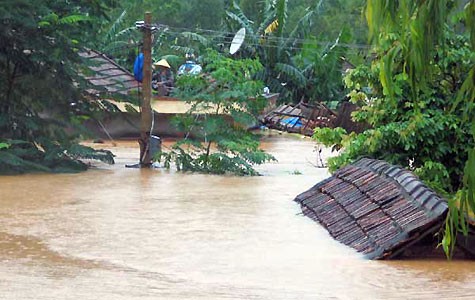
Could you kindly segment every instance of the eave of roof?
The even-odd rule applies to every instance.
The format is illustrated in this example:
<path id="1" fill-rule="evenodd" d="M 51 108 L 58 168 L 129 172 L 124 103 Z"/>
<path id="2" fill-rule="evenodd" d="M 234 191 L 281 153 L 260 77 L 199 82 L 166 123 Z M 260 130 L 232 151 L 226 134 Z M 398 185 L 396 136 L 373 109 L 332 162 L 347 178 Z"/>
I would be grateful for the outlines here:
<path id="1" fill-rule="evenodd" d="M 126 96 L 132 92 L 136 92 L 140 86 L 139 82 L 135 80 L 134 76 L 130 72 L 102 53 L 91 49 L 87 49 L 78 53 L 79 55 L 86 60 L 89 68 L 93 72 L 93 76 L 84 76 L 86 80 L 98 89 L 89 89 L 88 92 L 92 94 L 101 94 L 105 92 L 108 94 L 118 94 Z"/>

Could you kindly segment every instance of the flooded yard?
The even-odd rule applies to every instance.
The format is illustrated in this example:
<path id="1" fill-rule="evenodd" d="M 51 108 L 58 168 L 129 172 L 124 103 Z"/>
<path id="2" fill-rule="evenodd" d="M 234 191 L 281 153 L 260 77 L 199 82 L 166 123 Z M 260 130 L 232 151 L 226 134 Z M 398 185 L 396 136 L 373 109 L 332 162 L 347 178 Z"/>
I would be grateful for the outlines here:
<path id="1" fill-rule="evenodd" d="M 137 163 L 138 147 L 137 142 L 120 142 L 115 146 L 104 145 L 116 154 L 116 166 L 100 165 L 96 168 L 80 174 L 40 174 L 0 177 L 0 298 L 6 299 L 300 299 L 475 299 L 475 261 L 420 260 L 400 261 L 369 261 L 353 250 L 334 241 L 322 227 L 300 214 L 300 208 L 292 199 L 329 175 L 326 169 L 318 168 L 314 141 L 287 135 L 274 135 L 266 138 L 264 144 L 266 150 L 275 155 L 279 162 L 258 167 L 264 177 L 242 177 L 184 174 L 162 169 L 128 169 L 123 165 Z"/>

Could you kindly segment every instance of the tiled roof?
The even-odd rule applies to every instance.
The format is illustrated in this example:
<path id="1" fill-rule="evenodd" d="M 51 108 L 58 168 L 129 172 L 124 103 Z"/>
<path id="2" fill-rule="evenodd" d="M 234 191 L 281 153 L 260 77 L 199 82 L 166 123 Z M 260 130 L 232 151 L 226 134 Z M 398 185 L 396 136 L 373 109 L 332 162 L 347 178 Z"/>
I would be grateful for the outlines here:
<path id="1" fill-rule="evenodd" d="M 331 177 L 317 184 L 307 191 L 297 196 L 295 201 L 301 204 L 304 214 L 323 225 L 336 240 L 361 252 L 371 259 L 381 259 L 396 256 L 399 252 L 426 235 L 439 229 L 444 219 L 448 207 L 446 201 L 424 185 L 414 174 L 400 167 L 391 165 L 383 161 L 364 158 L 339 170 Z"/>
<path id="2" fill-rule="evenodd" d="M 98 87 L 98 90 L 92 89 L 88 91 L 92 94 L 100 94 L 104 92 L 111 94 L 117 94 L 128 95 L 132 92 L 136 92 L 140 84 L 129 71 L 125 69 L 109 58 L 105 55 L 97 51 L 89 49 L 90 50 L 85 50 L 79 53 L 80 56 L 87 60 L 87 64 L 93 75 L 85 77 L 92 85 Z"/>
<path id="3" fill-rule="evenodd" d="M 333 123 L 336 118 L 336 114 L 330 109 L 322 103 L 317 103 L 313 105 L 302 103 L 295 105 L 282 105 L 269 112 L 260 120 L 268 127 L 289 132 L 305 134 L 310 136 L 313 134 L 315 127 L 333 127 Z"/>

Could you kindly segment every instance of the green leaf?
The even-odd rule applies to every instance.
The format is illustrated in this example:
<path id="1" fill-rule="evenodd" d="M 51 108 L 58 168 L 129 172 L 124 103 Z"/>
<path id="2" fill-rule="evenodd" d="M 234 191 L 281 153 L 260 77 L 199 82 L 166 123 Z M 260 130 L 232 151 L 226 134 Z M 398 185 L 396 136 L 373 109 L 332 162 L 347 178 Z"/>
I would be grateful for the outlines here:
<path id="1" fill-rule="evenodd" d="M 39 23 L 38 21 L 38 26 L 41 27 L 46 27 L 51 25 L 51 23 L 47 21 L 40 21 Z"/>
<path id="2" fill-rule="evenodd" d="M 76 15 L 70 15 L 62 18 L 58 20 L 58 23 L 61 24 L 76 24 L 82 22 L 91 20 L 89 19 L 91 18 L 85 15 L 80 15 L 74 14 Z"/>

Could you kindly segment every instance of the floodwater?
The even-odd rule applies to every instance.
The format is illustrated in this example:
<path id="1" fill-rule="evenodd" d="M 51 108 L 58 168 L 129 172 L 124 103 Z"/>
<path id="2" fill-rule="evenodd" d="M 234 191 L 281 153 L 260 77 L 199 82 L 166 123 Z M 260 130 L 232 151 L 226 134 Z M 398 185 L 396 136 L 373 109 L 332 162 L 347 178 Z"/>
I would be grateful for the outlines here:
<path id="1" fill-rule="evenodd" d="M 5 176 L 0 178 L 0 299 L 114 299 L 418 299 L 475 299 L 475 263 L 470 261 L 421 260 L 399 261 L 368 261 L 359 254 L 331 239 L 325 230 L 309 219 L 300 215 L 300 208 L 291 199 L 328 175 L 326 170 L 313 167 L 317 164 L 314 142 L 290 136 L 274 135 L 266 139 L 265 148 L 279 159 L 279 163 L 268 164 L 259 168 L 264 177 L 241 177 L 182 174 L 161 169 L 150 170 L 128 169 L 123 165 L 137 162 L 138 150 L 135 142 L 121 142 L 110 148 L 117 156 L 117 164 L 113 166 L 100 165 L 95 169 L 79 174 Z"/>

